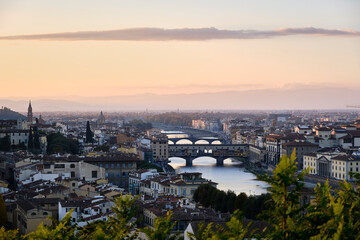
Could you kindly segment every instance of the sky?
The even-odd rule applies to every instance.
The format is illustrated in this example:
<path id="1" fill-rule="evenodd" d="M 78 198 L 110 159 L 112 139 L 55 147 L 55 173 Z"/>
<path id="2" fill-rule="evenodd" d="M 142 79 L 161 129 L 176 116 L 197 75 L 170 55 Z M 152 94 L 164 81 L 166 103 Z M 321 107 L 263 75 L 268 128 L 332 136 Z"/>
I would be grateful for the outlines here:
<path id="1" fill-rule="evenodd" d="M 0 99 L 78 99 L 84 97 L 97 97 L 131 95 L 148 93 L 157 94 L 185 94 L 274 89 L 320 88 L 324 87 L 360 89 L 360 0 L 278 0 L 274 1 L 262 0 L 171 0 L 133 0 L 129 1 L 59 0 L 44 1 L 30 0 L 19 1 L 0 0 Z"/>

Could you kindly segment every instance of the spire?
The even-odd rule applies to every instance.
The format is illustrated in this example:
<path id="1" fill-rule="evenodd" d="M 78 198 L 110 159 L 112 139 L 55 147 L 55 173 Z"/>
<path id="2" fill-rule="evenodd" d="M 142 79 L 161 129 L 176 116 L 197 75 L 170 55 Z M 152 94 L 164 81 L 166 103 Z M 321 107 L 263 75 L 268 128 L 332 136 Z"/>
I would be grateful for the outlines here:
<path id="1" fill-rule="evenodd" d="M 27 117 L 27 122 L 32 123 L 33 121 L 33 115 L 32 111 L 31 100 L 29 100 L 28 112 Z"/>

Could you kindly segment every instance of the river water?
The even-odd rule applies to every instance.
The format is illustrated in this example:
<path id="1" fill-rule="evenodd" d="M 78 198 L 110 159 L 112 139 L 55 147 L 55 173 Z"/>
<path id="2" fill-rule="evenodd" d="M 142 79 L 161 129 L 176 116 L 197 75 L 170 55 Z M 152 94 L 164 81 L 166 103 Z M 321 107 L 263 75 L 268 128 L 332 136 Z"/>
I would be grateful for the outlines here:
<path id="1" fill-rule="evenodd" d="M 211 180 L 218 183 L 217 188 L 224 191 L 231 190 L 238 194 L 242 192 L 246 193 L 248 195 L 259 195 L 263 193 L 266 193 L 269 186 L 267 183 L 257 180 L 255 175 L 247 171 L 241 167 L 241 163 L 235 160 L 229 159 L 224 160 L 224 166 L 216 166 L 216 159 L 209 157 L 200 157 L 194 160 L 192 167 L 186 167 L 185 159 L 180 158 L 176 157 L 172 157 L 168 159 L 172 162 L 170 164 L 178 173 L 187 172 L 201 172 L 204 178 Z"/>

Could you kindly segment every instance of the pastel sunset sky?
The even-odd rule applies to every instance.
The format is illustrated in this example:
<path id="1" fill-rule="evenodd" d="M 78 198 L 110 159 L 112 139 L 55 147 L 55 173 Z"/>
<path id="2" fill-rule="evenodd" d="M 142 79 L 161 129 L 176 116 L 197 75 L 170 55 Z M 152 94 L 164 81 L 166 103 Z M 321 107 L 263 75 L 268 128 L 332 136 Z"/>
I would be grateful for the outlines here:
<path id="1" fill-rule="evenodd" d="M 146 93 L 163 94 L 183 94 L 237 90 L 278 89 L 319 86 L 360 89 L 360 0 L 354 0 L 225 0 L 133 0 L 129 1 L 109 0 L 104 1 L 84 0 L 26 0 L 22 1 L 0 0 L 0 98 L 26 99 L 31 98 L 56 98 L 117 96 Z"/>

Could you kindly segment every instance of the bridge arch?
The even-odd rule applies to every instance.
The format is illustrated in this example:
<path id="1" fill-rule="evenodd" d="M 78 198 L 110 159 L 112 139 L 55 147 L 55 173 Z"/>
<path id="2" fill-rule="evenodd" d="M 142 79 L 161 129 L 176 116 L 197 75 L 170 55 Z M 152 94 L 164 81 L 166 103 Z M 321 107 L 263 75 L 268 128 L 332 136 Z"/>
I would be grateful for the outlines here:
<path id="1" fill-rule="evenodd" d="M 193 144 L 209 144 L 211 143 L 207 140 L 202 139 L 198 140 Z"/>
<path id="2" fill-rule="evenodd" d="M 195 158 L 191 161 L 194 163 L 199 164 L 207 164 L 211 163 L 212 165 L 212 163 L 216 164 L 217 163 L 217 159 L 213 157 L 209 156 L 203 157 L 205 156 L 200 156 Z M 209 162 L 209 159 L 211 159 L 211 162 Z"/>
<path id="3" fill-rule="evenodd" d="M 185 145 L 192 144 L 194 143 L 188 139 L 181 139 L 177 141 L 176 144 L 176 145 L 187 144 Z"/>
<path id="4" fill-rule="evenodd" d="M 219 140 L 215 140 L 210 143 L 213 145 L 219 145 L 223 143 Z"/>
<path id="5" fill-rule="evenodd" d="M 168 144 L 174 145 L 174 142 L 170 140 L 168 140 Z"/>

